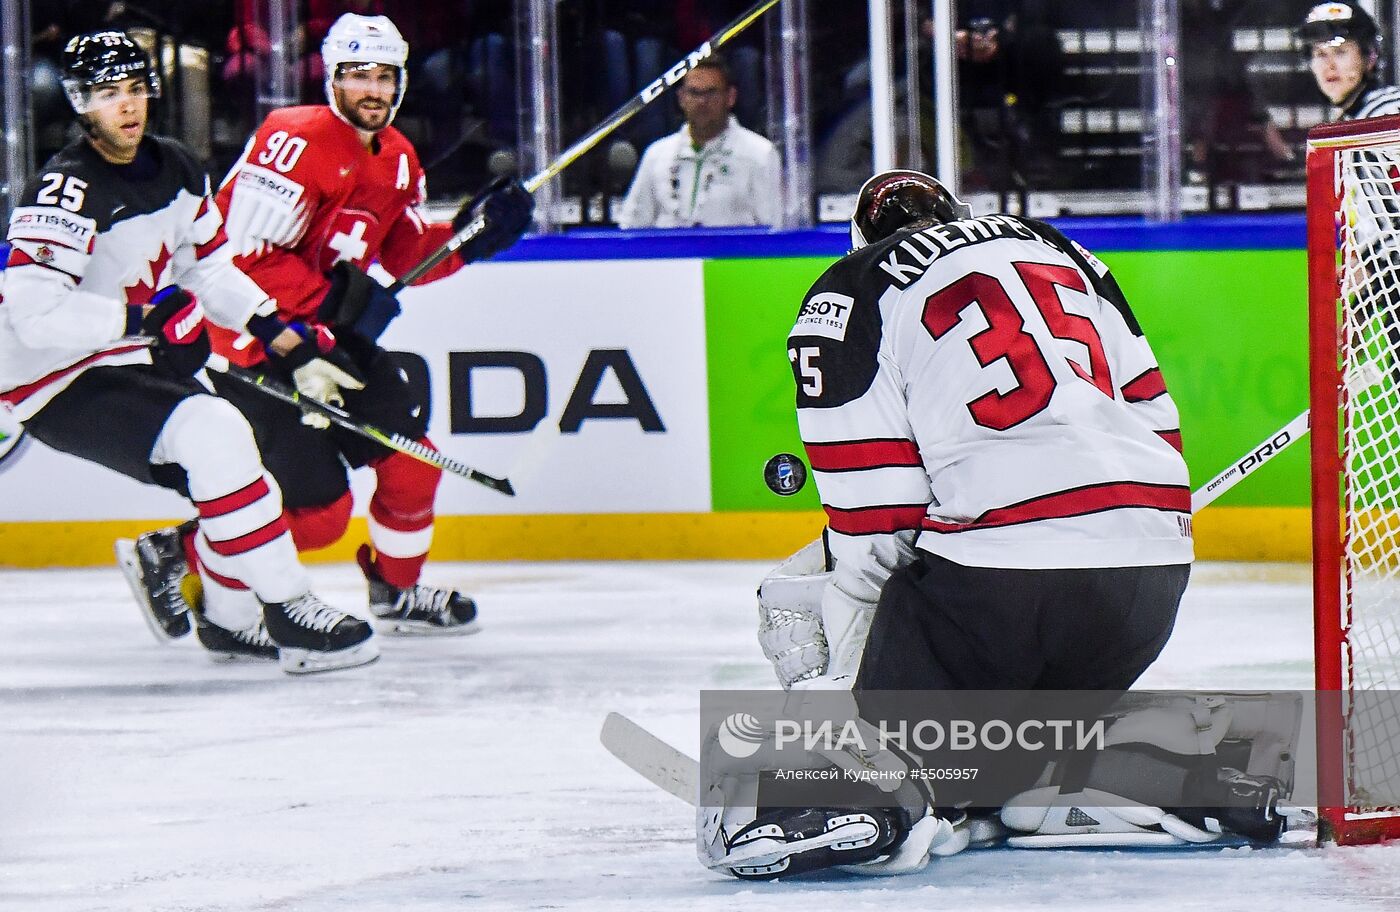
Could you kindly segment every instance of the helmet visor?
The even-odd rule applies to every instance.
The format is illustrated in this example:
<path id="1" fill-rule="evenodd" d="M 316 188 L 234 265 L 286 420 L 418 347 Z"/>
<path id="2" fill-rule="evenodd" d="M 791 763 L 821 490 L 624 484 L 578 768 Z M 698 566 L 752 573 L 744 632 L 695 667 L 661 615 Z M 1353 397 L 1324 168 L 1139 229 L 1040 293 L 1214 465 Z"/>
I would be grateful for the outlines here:
<path id="1" fill-rule="evenodd" d="M 86 114 L 103 108 L 116 106 L 132 99 L 151 99 L 160 97 L 161 89 L 159 77 L 147 68 L 143 66 L 98 82 L 88 83 L 73 79 L 64 79 L 63 83 L 66 95 L 77 114 Z"/>

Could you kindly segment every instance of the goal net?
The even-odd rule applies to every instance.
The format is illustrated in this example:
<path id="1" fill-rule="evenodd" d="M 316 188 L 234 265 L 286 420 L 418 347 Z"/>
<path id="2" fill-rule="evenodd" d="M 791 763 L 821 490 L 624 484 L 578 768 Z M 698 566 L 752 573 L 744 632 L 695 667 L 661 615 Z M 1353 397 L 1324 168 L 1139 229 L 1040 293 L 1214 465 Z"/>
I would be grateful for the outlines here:
<path id="1" fill-rule="evenodd" d="M 1341 844 L 1400 837 L 1400 583 L 1400 116 L 1319 126 L 1309 134 L 1307 208 L 1311 385 L 1314 591 L 1320 809 L 1327 833 Z"/>

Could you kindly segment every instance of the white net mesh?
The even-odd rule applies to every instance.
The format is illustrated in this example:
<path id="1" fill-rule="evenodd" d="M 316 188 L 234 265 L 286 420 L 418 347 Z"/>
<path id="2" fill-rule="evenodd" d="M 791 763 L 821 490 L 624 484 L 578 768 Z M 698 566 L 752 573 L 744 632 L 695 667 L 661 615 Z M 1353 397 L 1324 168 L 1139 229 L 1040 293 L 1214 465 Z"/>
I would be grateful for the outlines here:
<path id="1" fill-rule="evenodd" d="M 1348 803 L 1355 812 L 1373 812 L 1400 805 L 1400 627 L 1400 148 L 1342 150 L 1337 155 L 1341 190 L 1340 249 L 1341 368 L 1344 382 L 1341 428 L 1344 530 L 1342 614 L 1340 624 L 1345 710 L 1345 760 Z"/>

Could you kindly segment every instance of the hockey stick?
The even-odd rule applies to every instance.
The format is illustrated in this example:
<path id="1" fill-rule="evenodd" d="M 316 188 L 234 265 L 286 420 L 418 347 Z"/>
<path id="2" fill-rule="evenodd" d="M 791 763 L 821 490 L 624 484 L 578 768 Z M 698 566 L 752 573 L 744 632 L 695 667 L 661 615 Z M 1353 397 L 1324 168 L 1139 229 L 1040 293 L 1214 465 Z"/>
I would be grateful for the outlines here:
<path id="1" fill-rule="evenodd" d="M 509 479 L 493 477 L 449 457 L 403 435 L 388 432 L 360 420 L 341 409 L 307 396 L 267 376 L 231 363 L 221 355 L 211 355 L 207 367 L 236 379 L 272 397 L 297 407 L 304 412 L 322 416 L 338 426 L 423 462 L 478 483 L 509 496 L 516 495 Z"/>
<path id="2" fill-rule="evenodd" d="M 1305 410 L 1273 435 L 1227 468 L 1192 494 L 1192 514 L 1199 512 L 1237 484 L 1249 473 L 1261 467 L 1308 433 L 1310 424 L 1310 412 Z"/>
<path id="3" fill-rule="evenodd" d="M 1192 494 L 1192 513 L 1197 513 L 1240 482 L 1246 475 L 1267 463 L 1306 435 L 1310 427 L 1310 410 L 1306 410 Z M 1344 383 L 1353 394 L 1374 387 L 1384 376 L 1381 370 L 1369 362 L 1364 362 L 1346 379 Z"/>
<path id="4" fill-rule="evenodd" d="M 698 802 L 699 765 L 695 760 L 649 732 L 633 721 L 616 712 L 610 712 L 604 722 L 600 735 L 602 745 L 620 761 L 658 787 L 693 806 Z"/>
<path id="5" fill-rule="evenodd" d="M 570 165 L 595 147 L 605 138 L 680 81 L 693 68 L 745 29 L 781 0 L 761 0 L 730 23 L 626 102 L 590 132 L 561 153 L 542 170 L 522 182 L 525 189 L 533 194 Z M 396 294 L 420 278 L 485 229 L 485 216 L 478 215 L 439 248 L 388 287 L 389 294 Z"/>

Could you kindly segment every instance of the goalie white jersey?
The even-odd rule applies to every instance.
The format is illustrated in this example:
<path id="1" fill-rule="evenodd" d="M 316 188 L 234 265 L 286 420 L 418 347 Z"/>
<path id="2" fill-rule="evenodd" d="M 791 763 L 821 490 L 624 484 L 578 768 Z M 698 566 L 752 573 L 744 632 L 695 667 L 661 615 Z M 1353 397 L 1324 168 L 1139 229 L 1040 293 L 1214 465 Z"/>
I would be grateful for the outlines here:
<path id="1" fill-rule="evenodd" d="M 833 598 L 870 608 L 890 571 L 910 558 L 909 544 L 967 566 L 1034 569 L 1140 566 L 1189 563 L 1192 558 L 1189 485 L 1176 410 L 1149 345 L 1106 266 L 1048 224 L 1000 214 L 903 232 L 846 256 L 827 271 L 810 290 L 790 336 L 788 354 L 796 377 L 799 426 L 828 520 L 837 577 L 823 607 L 830 621 Z"/>

